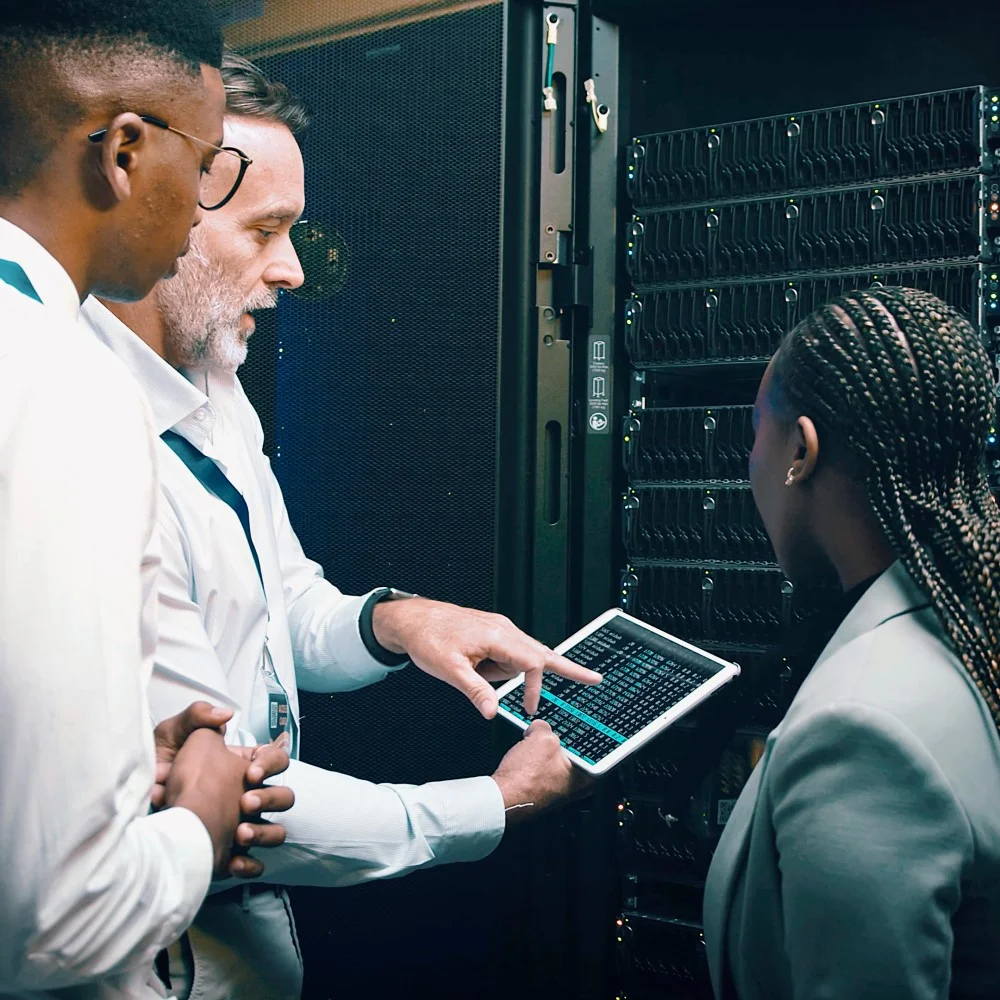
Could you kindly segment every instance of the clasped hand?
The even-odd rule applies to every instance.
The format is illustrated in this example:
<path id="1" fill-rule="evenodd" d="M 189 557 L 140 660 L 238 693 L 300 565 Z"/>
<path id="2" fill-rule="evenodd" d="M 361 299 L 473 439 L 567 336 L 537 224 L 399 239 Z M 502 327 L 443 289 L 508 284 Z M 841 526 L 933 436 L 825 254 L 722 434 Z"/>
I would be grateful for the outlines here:
<path id="1" fill-rule="evenodd" d="M 295 803 L 291 788 L 262 784 L 265 780 L 283 772 L 290 762 L 286 751 L 273 744 L 245 747 L 226 746 L 222 739 L 226 723 L 232 716 L 231 710 L 216 708 L 206 702 L 195 702 L 181 713 L 163 721 L 155 728 L 156 770 L 151 799 L 154 809 L 177 804 L 191 808 L 207 826 L 215 849 L 215 877 L 259 878 L 265 865 L 245 852 L 251 847 L 273 847 L 285 842 L 284 826 L 264 820 L 261 814 L 286 811 Z"/>

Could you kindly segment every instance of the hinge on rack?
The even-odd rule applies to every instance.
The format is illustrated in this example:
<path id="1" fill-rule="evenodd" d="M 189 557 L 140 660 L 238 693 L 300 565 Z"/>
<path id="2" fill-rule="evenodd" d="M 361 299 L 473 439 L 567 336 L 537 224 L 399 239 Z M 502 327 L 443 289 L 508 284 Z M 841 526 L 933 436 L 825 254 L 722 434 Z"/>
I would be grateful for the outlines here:
<path id="1" fill-rule="evenodd" d="M 562 315 L 571 310 L 583 310 L 588 324 L 593 306 L 593 271 L 590 263 L 584 264 L 555 265 L 551 268 L 553 280 L 553 304 L 558 314 Z"/>

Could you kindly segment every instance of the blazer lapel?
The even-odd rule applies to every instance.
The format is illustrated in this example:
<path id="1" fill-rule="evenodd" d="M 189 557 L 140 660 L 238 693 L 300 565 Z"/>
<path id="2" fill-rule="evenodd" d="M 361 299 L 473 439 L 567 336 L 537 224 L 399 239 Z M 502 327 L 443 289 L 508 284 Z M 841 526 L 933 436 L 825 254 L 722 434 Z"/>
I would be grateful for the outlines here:
<path id="1" fill-rule="evenodd" d="M 897 561 L 879 577 L 845 618 L 817 660 L 813 670 L 853 640 L 895 617 L 927 606 L 929 601 L 926 595 L 917 585 L 901 563 Z"/>
<path id="2" fill-rule="evenodd" d="M 749 844 L 749 837 L 755 811 L 758 791 L 773 739 L 769 738 L 767 749 L 750 776 L 727 822 L 712 861 L 706 881 L 703 908 L 703 929 L 710 974 L 715 996 L 724 1000 L 724 966 L 730 911 L 737 878 L 743 873 Z"/>

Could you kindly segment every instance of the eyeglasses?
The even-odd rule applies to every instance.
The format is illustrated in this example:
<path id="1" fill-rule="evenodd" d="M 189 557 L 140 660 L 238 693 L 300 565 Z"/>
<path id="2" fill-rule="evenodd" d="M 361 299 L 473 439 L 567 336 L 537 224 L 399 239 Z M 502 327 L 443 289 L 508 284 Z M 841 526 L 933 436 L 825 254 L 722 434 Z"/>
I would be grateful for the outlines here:
<path id="1" fill-rule="evenodd" d="M 167 131 L 173 132 L 186 138 L 210 147 L 220 153 L 225 153 L 239 159 L 239 169 L 234 182 L 224 197 L 211 204 L 206 204 L 204 200 L 199 200 L 200 207 L 206 211 L 214 211 L 220 209 L 230 201 L 239 189 L 248 167 L 252 164 L 253 160 L 237 147 L 225 147 L 217 145 L 173 127 L 161 119 L 146 115 L 139 115 L 140 119 L 149 124 Z M 108 130 L 104 128 L 91 133 L 86 137 L 92 142 L 99 142 L 103 140 Z"/>

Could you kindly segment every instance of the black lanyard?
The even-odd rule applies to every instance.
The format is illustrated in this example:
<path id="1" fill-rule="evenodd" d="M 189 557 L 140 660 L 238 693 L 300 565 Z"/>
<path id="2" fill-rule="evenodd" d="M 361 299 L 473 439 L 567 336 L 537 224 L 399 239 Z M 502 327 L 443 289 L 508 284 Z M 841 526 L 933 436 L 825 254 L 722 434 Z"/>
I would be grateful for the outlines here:
<path id="1" fill-rule="evenodd" d="M 261 567 L 251 533 L 248 507 L 243 497 L 214 461 L 206 456 L 185 438 L 170 429 L 161 434 L 161 439 L 169 446 L 206 490 L 227 504 L 236 514 L 241 524 L 266 597 Z"/>

